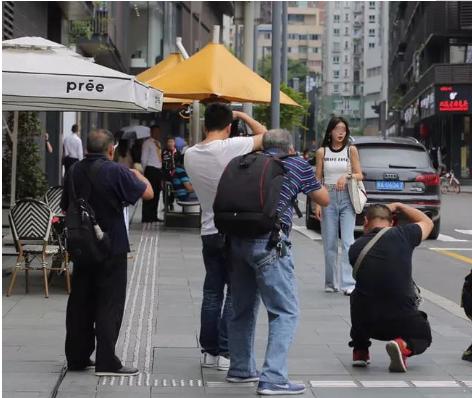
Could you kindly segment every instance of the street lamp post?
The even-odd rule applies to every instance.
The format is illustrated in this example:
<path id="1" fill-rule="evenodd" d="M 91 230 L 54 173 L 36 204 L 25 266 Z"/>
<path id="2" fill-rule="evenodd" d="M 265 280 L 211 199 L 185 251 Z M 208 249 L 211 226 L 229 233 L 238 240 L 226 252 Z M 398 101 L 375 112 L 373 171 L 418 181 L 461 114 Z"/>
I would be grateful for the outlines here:
<path id="1" fill-rule="evenodd" d="M 282 75 L 281 77 L 282 83 L 287 84 L 288 78 L 288 71 L 287 48 L 287 43 L 288 35 L 287 37 L 288 14 L 288 8 L 287 1 L 283 1 L 282 4 L 282 53 L 281 57 Z"/>
<path id="2" fill-rule="evenodd" d="M 280 89 L 281 55 L 280 39 L 281 37 L 281 16 L 282 8 L 280 2 L 273 2 L 272 5 L 272 70 L 271 93 L 271 128 L 280 128 Z"/>

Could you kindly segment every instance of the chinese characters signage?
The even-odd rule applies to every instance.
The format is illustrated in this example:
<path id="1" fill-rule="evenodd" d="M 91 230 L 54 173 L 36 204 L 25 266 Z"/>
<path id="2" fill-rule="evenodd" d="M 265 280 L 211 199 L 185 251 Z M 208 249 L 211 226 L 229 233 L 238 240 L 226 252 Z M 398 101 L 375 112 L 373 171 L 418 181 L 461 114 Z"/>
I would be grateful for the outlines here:
<path id="1" fill-rule="evenodd" d="M 472 113 L 472 86 L 462 85 L 442 85 L 436 87 L 436 99 L 437 109 L 439 113 L 452 113 L 467 114 Z"/>

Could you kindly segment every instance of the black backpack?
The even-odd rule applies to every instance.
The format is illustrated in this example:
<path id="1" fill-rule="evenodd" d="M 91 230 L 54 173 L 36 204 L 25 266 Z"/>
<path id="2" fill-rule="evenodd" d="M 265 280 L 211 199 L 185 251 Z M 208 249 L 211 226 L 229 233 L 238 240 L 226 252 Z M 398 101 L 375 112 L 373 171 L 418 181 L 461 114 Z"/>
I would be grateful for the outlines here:
<path id="1" fill-rule="evenodd" d="M 465 278 L 465 279 L 462 291 L 461 304 L 467 316 L 472 320 L 472 269 L 471 271 Z"/>
<path id="2" fill-rule="evenodd" d="M 219 182 L 213 207 L 215 225 L 219 232 L 229 235 L 252 238 L 280 230 L 280 222 L 277 208 L 285 172 L 283 164 L 281 160 L 291 155 L 278 157 L 262 152 L 252 152 L 245 155 L 236 157 L 229 162 L 223 173 Z M 296 198 L 286 206 L 294 205 L 299 213 L 296 203 Z"/>
<path id="3" fill-rule="evenodd" d="M 88 200 L 94 188 L 100 195 L 103 192 L 100 184 L 96 184 L 96 178 L 99 171 L 105 161 L 97 158 L 86 172 L 90 184 L 90 188 L 87 195 L 83 195 L 84 190 L 82 190 L 81 195 L 77 195 L 73 176 L 75 168 L 82 162 L 74 163 L 68 173 L 69 196 L 68 207 L 66 211 L 65 222 L 65 245 L 70 257 L 74 261 L 96 263 L 104 261 L 111 253 L 111 244 L 110 239 L 107 233 L 102 231 L 95 218 L 95 213 Z M 112 207 L 120 212 L 116 203 L 112 203 Z"/>

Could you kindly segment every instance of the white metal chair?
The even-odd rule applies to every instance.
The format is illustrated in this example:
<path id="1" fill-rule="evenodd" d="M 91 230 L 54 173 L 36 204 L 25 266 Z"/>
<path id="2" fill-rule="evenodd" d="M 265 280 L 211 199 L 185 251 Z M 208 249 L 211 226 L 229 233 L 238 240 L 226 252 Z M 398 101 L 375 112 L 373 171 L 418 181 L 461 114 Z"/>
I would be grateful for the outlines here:
<path id="1" fill-rule="evenodd" d="M 67 255 L 61 263 L 59 267 L 48 266 L 48 257 L 59 253 L 61 249 L 60 245 L 53 245 L 49 244 L 52 225 L 53 211 L 44 203 L 34 199 L 24 199 L 18 201 L 9 213 L 9 219 L 13 238 L 18 254 L 16 263 L 7 292 L 7 296 L 10 296 L 15 283 L 17 274 L 19 270 L 25 270 L 25 292 L 29 293 L 29 270 L 43 270 L 45 297 L 49 297 L 47 270 L 64 272 L 67 292 L 70 293 L 70 275 L 68 267 Z M 39 265 L 33 263 L 36 259 Z"/>

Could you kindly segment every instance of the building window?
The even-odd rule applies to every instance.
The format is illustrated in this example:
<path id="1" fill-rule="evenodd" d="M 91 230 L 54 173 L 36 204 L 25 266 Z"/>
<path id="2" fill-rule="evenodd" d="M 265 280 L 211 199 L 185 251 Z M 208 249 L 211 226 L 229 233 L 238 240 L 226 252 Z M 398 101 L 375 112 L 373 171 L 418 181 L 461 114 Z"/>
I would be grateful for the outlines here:
<path id="1" fill-rule="evenodd" d="M 338 52 L 340 51 L 340 43 L 338 42 L 333 42 L 333 51 Z"/>
<path id="2" fill-rule="evenodd" d="M 288 35 L 288 39 L 291 40 L 298 40 L 299 36 L 297 33 L 289 33 Z"/>
<path id="3" fill-rule="evenodd" d="M 452 64 L 461 63 L 465 63 L 466 57 L 466 46 L 464 45 L 451 45 L 450 48 L 450 63 Z"/>
<path id="4" fill-rule="evenodd" d="M 305 20 L 304 15 L 298 14 L 289 14 L 288 17 L 288 22 L 304 23 Z"/>
<path id="5" fill-rule="evenodd" d="M 344 83 L 344 92 L 348 92 L 349 88 L 348 90 L 348 83 Z"/>
<path id="6" fill-rule="evenodd" d="M 334 94 L 335 93 L 339 93 L 339 86 L 338 84 L 334 84 L 333 87 Z"/>
<path id="7" fill-rule="evenodd" d="M 334 15 L 333 17 L 334 23 L 339 23 L 340 21 L 340 15 Z"/>
<path id="8" fill-rule="evenodd" d="M 339 56 L 333 56 L 333 64 L 339 64 Z"/>
<path id="9" fill-rule="evenodd" d="M 314 47 L 310 48 L 311 53 L 313 53 L 317 54 L 319 52 L 319 48 L 317 47 Z"/>
<path id="10" fill-rule="evenodd" d="M 349 49 L 349 42 L 347 41 L 345 41 L 344 49 L 347 50 Z"/>
<path id="11" fill-rule="evenodd" d="M 347 78 L 349 77 L 349 73 L 348 69 L 344 69 L 344 77 Z"/>
<path id="12" fill-rule="evenodd" d="M 309 34 L 308 37 L 309 40 L 320 40 L 319 37 L 319 35 L 315 34 Z"/>
<path id="13" fill-rule="evenodd" d="M 367 71 L 367 77 L 373 77 L 377 76 L 381 74 L 381 68 L 380 66 L 378 67 L 368 68 Z"/>
<path id="14" fill-rule="evenodd" d="M 375 48 L 375 43 L 371 43 L 373 42 L 369 43 L 369 48 Z"/>
<path id="15" fill-rule="evenodd" d="M 265 33 L 264 36 L 265 39 L 270 39 L 271 37 L 271 33 Z"/>
<path id="16" fill-rule="evenodd" d="M 305 34 L 299 34 L 299 39 L 302 40 L 307 40 L 307 35 Z"/>
<path id="17" fill-rule="evenodd" d="M 340 7 L 340 2 L 339 1 L 335 1 L 334 4 L 335 9 L 339 9 Z"/>
<path id="18" fill-rule="evenodd" d="M 334 30 L 333 28 L 333 32 L 334 36 L 339 37 L 340 33 L 340 30 L 335 28 Z"/>
<path id="19" fill-rule="evenodd" d="M 375 23 L 375 15 L 369 15 L 369 23 Z"/>
<path id="20" fill-rule="evenodd" d="M 375 9 L 375 1 L 369 1 L 369 9 Z"/>
<path id="21" fill-rule="evenodd" d="M 349 27 L 345 27 L 345 35 L 348 36 L 349 36 Z"/>
<path id="22" fill-rule="evenodd" d="M 339 79 L 339 71 L 335 70 L 334 72 L 333 70 L 333 78 L 337 79 L 338 77 Z"/>
<path id="23" fill-rule="evenodd" d="M 309 51 L 308 50 L 307 46 L 299 46 L 298 49 L 299 53 L 304 54 L 305 54 Z"/>
<path id="24" fill-rule="evenodd" d="M 346 55 L 344 57 L 344 63 L 347 63 L 345 64 L 349 63 L 349 57 L 350 56 Z"/>
<path id="25" fill-rule="evenodd" d="M 292 53 L 292 47 L 288 47 L 287 49 L 288 53 Z"/>
<path id="26" fill-rule="evenodd" d="M 345 14 L 345 20 L 343 21 L 348 22 L 349 22 L 349 14 Z"/>
<path id="27" fill-rule="evenodd" d="M 369 37 L 375 37 L 375 29 L 369 29 Z"/>

